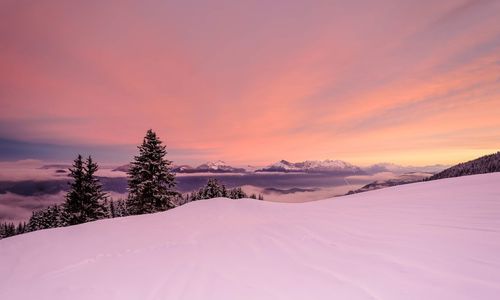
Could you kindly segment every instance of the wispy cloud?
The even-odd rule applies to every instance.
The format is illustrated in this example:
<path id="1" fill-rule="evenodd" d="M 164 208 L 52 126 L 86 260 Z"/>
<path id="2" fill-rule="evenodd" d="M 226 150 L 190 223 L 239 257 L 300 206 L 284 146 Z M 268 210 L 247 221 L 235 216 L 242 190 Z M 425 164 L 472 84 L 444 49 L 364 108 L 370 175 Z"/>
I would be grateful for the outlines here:
<path id="1" fill-rule="evenodd" d="M 214 1 L 194 5 L 191 1 L 143 2 L 88 1 L 79 3 L 52 0 L 34 2 L 2 1 L 0 18 L 0 39 L 3 45 L 0 51 L 0 95 L 0 136 L 9 151 L 0 152 L 0 159 L 40 158 L 68 160 L 77 152 L 95 153 L 102 160 L 129 160 L 145 131 L 153 127 L 166 142 L 174 159 L 186 161 L 222 158 L 231 162 L 266 163 L 286 156 L 293 161 L 311 158 L 338 158 L 361 162 L 396 158 L 402 163 L 434 163 L 437 159 L 450 164 L 448 152 L 457 153 L 452 159 L 460 160 L 500 147 L 498 139 L 468 140 L 453 134 L 462 130 L 472 130 L 481 137 L 483 128 L 500 128 L 500 123 L 494 112 L 499 110 L 500 6 L 498 1 L 327 1 L 258 1 L 254 2 Z M 439 148 L 424 148 L 425 143 L 437 143 Z M 487 136 L 498 136 L 500 129 Z M 435 136 L 447 137 L 435 142 Z"/>

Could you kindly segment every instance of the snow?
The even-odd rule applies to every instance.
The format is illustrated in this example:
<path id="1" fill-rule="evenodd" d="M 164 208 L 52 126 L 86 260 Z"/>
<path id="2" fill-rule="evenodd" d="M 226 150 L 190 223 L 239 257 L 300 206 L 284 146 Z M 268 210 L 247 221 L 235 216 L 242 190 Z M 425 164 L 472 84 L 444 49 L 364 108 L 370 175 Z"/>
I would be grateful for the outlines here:
<path id="1" fill-rule="evenodd" d="M 214 169 L 218 169 L 222 167 L 226 167 L 227 165 L 224 161 L 218 160 L 219 161 L 212 162 L 208 162 L 205 164 L 209 167 L 207 168 Z"/>
<path id="2" fill-rule="evenodd" d="M 412 184 L 314 202 L 285 204 L 246 199 L 242 200 L 216 199 L 194 202 L 163 213 L 106 220 L 71 227 L 40 231 L 0 240 L 0 299 L 218 299 L 427 299 L 498 299 L 500 291 L 500 173 L 496 173 Z"/>
<path id="3" fill-rule="evenodd" d="M 358 169 L 357 167 L 349 163 L 339 160 L 327 160 L 319 161 L 321 160 L 308 160 L 301 162 L 292 163 L 285 160 L 280 161 L 270 165 L 262 170 L 275 169 L 279 169 L 287 171 L 309 171 L 313 170 L 320 171 L 332 171 L 347 170 Z"/>

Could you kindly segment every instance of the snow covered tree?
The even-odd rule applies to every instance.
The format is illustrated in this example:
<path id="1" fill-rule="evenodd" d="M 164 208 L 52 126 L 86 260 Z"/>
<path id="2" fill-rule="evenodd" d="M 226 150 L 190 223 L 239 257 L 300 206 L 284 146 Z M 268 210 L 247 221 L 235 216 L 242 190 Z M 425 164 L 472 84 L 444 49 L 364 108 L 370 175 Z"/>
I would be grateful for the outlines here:
<path id="1" fill-rule="evenodd" d="M 82 156 L 78 154 L 78 156 L 74 161 L 72 168 L 70 168 L 70 176 L 73 178 L 73 182 L 69 183 L 70 185 L 70 190 L 66 196 L 66 202 L 64 203 L 65 217 L 65 221 L 68 225 L 72 225 L 81 223 L 86 222 L 85 216 L 83 214 L 85 198 L 85 173 L 83 164 L 84 164 Z M 32 217 L 37 221 L 37 217 L 34 212 Z"/>
<path id="2" fill-rule="evenodd" d="M 246 198 L 248 197 L 246 193 L 240 188 L 242 187 L 236 187 L 238 188 L 231 189 L 229 192 L 229 198 L 233 199 L 237 199 Z"/>
<path id="3" fill-rule="evenodd" d="M 84 164 L 81 154 L 74 161 L 73 168 L 70 169 L 70 175 L 74 180 L 70 184 L 70 190 L 66 196 L 66 201 L 64 204 L 64 220 L 66 225 L 73 225 L 101 219 L 106 217 L 106 209 L 102 202 L 106 199 L 106 194 L 102 191 L 102 187 L 94 173 L 98 170 L 98 166 L 89 155 Z"/>
<path id="4" fill-rule="evenodd" d="M 0 239 L 5 238 L 16 235 L 16 228 L 14 224 L 15 223 L 9 223 L 5 222 L 7 223 L 0 223 Z"/>
<path id="5" fill-rule="evenodd" d="M 210 178 L 207 183 L 205 187 L 202 190 L 202 199 L 207 199 L 221 197 L 227 197 L 227 192 L 225 187 L 223 184 L 219 184 L 218 180 L 214 178 Z"/>
<path id="6" fill-rule="evenodd" d="M 60 227 L 64 226 L 63 217 L 63 209 L 58 205 L 54 205 L 46 208 L 37 210 L 33 212 L 28 222 L 25 226 L 24 231 L 34 231 L 44 229 Z"/>
<path id="7" fill-rule="evenodd" d="M 126 204 L 124 200 L 118 199 L 120 200 L 111 200 L 107 203 L 108 217 L 110 218 L 114 218 L 126 216 L 128 215 L 126 207 Z"/>
<path id="8" fill-rule="evenodd" d="M 43 225 L 42 227 L 43 222 L 42 217 L 42 212 L 39 210 L 35 210 L 37 211 L 33 211 L 31 216 L 27 224 L 27 231 L 29 231 L 29 232 L 38 230 L 43 229 Z"/>
<path id="9" fill-rule="evenodd" d="M 86 161 L 85 170 L 85 188 L 87 201 L 84 204 L 84 209 L 87 216 L 87 221 L 92 221 L 109 217 L 108 216 L 107 207 L 106 205 L 107 201 L 107 194 L 103 190 L 102 186 L 100 182 L 97 178 L 95 173 L 99 170 L 98 164 L 93 161 L 91 156 L 89 156 Z"/>
<path id="10" fill-rule="evenodd" d="M 118 215 L 116 215 L 116 210 L 114 202 L 116 201 L 112 200 L 109 203 L 109 209 L 108 207 L 109 216 L 110 218 L 114 218 Z"/>
<path id="11" fill-rule="evenodd" d="M 18 226 L 16 228 L 16 234 L 21 234 L 26 232 L 26 222 L 19 222 Z"/>
<path id="12" fill-rule="evenodd" d="M 231 189 L 227 190 L 225 185 L 219 183 L 217 179 L 213 178 L 210 178 L 205 186 L 201 187 L 197 192 L 193 192 L 186 196 L 185 204 L 186 202 L 199 200 L 215 198 L 220 197 L 227 197 L 233 199 L 237 199 L 246 198 L 249 196 L 240 188 L 242 187 L 238 187 Z"/>
<path id="13" fill-rule="evenodd" d="M 127 216 L 129 215 L 126 204 L 126 201 L 122 200 L 118 200 L 115 204 L 115 217 L 122 217 Z"/>
<path id="14" fill-rule="evenodd" d="M 164 146 L 155 133 L 150 128 L 144 137 L 142 145 L 138 146 L 139 151 L 139 155 L 135 156 L 128 172 L 129 178 L 128 182 L 129 188 L 129 195 L 126 204 L 129 214 L 143 214 L 166 210 L 173 207 L 171 201 L 178 193 L 174 190 L 176 185 L 174 172 L 173 174 L 171 170 L 171 162 L 165 158 L 167 153 Z"/>

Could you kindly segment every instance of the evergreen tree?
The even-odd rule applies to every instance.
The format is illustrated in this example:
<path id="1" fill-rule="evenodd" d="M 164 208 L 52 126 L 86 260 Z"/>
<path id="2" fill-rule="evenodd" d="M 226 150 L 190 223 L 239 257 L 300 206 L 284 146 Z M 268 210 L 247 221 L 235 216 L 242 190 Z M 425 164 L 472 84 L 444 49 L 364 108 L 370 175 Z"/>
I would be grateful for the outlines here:
<path id="1" fill-rule="evenodd" d="M 74 161 L 73 168 L 70 169 L 70 175 L 74 180 L 70 184 L 70 190 L 66 196 L 66 201 L 64 204 L 64 223 L 67 225 L 73 225 L 96 220 L 106 217 L 106 211 L 102 202 L 105 200 L 106 196 L 98 180 L 95 176 L 95 172 L 98 170 L 98 166 L 89 155 L 84 164 L 81 154 Z"/>
<path id="2" fill-rule="evenodd" d="M 126 203 L 129 214 L 141 214 L 167 210 L 173 206 L 171 201 L 177 194 L 174 189 L 176 184 L 174 174 L 171 170 L 171 162 L 165 158 L 167 152 L 154 131 L 148 130 L 144 139 L 142 145 L 138 146 L 139 151 L 139 155 L 135 157 L 128 172 L 129 178 L 128 182 L 129 188 L 129 196 Z"/>
<path id="3" fill-rule="evenodd" d="M 21 234 L 26 232 L 26 223 L 24 222 L 19 222 L 19 223 L 16 229 L 16 234 Z"/>
<path id="4" fill-rule="evenodd" d="M 229 198 L 233 199 L 237 199 L 246 198 L 248 197 L 246 193 L 240 188 L 242 187 L 236 187 L 238 188 L 231 189 L 229 192 Z"/>
<path id="5" fill-rule="evenodd" d="M 33 211 L 31 216 L 27 224 L 27 231 L 33 231 L 40 230 L 46 228 L 44 224 L 45 224 L 42 210 L 35 210 L 37 211 Z"/>
<path id="6" fill-rule="evenodd" d="M 98 165 L 93 161 L 91 156 L 89 156 L 86 161 L 85 172 L 85 182 L 86 200 L 84 204 L 84 208 L 86 213 L 87 218 L 87 222 L 105 218 L 109 217 L 106 204 L 107 202 L 107 196 L 105 192 L 103 192 L 102 186 L 100 182 L 97 178 L 95 174 L 98 170 Z"/>
<path id="7" fill-rule="evenodd" d="M 107 205 L 108 217 L 110 218 L 114 218 L 126 216 L 128 215 L 126 208 L 126 204 L 125 201 L 120 199 L 121 200 L 110 200 Z"/>
<path id="8" fill-rule="evenodd" d="M 238 187 L 231 189 L 227 190 L 225 185 L 219 183 L 217 179 L 210 178 L 205 186 L 201 187 L 197 192 L 193 192 L 190 194 L 186 195 L 186 199 L 184 203 L 186 203 L 190 201 L 194 201 L 204 199 L 208 199 L 220 197 L 227 197 L 233 199 L 237 199 L 246 198 L 249 196 L 240 188 L 242 187 Z M 256 197 L 255 195 L 252 196 Z"/>
<path id="9" fill-rule="evenodd" d="M 16 235 L 16 228 L 14 224 L 15 223 L 10 223 L 4 222 L 6 223 L 0 223 L 0 239 L 10 237 Z"/>
<path id="10" fill-rule="evenodd" d="M 73 179 L 73 182 L 69 183 L 70 187 L 70 191 L 66 194 L 66 202 L 64 203 L 65 217 L 65 221 L 68 225 L 72 225 L 82 223 L 86 221 L 83 214 L 85 198 L 85 173 L 83 163 L 83 159 L 81 155 L 79 155 L 74 161 L 72 168 L 70 168 L 70 175 Z M 30 230 L 33 230 L 34 227 L 38 227 L 38 216 L 35 211 L 32 216 L 34 222 L 32 226 L 30 226 Z"/>
<path id="11" fill-rule="evenodd" d="M 0 223 L 0 239 L 5 238 L 24 233 L 26 232 L 26 223 L 24 222 L 19 222 L 17 226 L 12 222 L 8 223 L 7 222 L 3 223 Z"/>
<path id="12" fill-rule="evenodd" d="M 63 211 L 59 205 L 54 205 L 46 208 L 37 210 L 33 212 L 28 222 L 24 227 L 24 231 L 34 231 L 44 229 L 60 227 L 64 226 L 63 217 Z"/>
<path id="13" fill-rule="evenodd" d="M 214 178 L 210 178 L 207 183 L 205 187 L 202 190 L 201 194 L 202 198 L 200 199 L 208 199 L 220 197 L 227 197 L 227 193 L 226 189 L 224 185 L 219 184 L 218 180 Z"/>
<path id="14" fill-rule="evenodd" d="M 126 202 L 123 200 L 118 200 L 115 205 L 115 213 L 116 217 L 121 217 L 128 216 L 129 214 L 127 209 Z"/>
<path id="15" fill-rule="evenodd" d="M 116 209 L 114 203 L 116 201 L 111 200 L 109 203 L 109 210 L 108 208 L 109 213 L 109 217 L 111 218 L 115 218 L 117 216 L 116 213 Z"/>

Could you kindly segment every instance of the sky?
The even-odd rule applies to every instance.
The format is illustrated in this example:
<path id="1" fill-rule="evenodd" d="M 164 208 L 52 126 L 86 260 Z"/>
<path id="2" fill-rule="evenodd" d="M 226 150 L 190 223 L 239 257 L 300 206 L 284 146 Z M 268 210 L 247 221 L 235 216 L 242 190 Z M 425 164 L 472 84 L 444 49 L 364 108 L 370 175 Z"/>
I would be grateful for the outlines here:
<path id="1" fill-rule="evenodd" d="M 103 163 L 121 163 L 131 160 L 147 129 L 152 128 L 166 144 L 170 159 L 180 163 L 195 163 L 219 159 L 236 164 L 264 164 L 279 160 L 340 159 L 363 165 L 388 161 L 408 165 L 451 164 L 500 150 L 500 1 L 413 1 L 337 1 L 281 0 L 271 1 L 96 1 L 2 0 L 0 7 L 0 161 L 35 159 L 47 161 L 68 161 L 78 153 L 92 154 Z"/>

